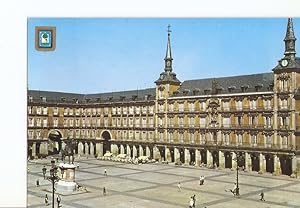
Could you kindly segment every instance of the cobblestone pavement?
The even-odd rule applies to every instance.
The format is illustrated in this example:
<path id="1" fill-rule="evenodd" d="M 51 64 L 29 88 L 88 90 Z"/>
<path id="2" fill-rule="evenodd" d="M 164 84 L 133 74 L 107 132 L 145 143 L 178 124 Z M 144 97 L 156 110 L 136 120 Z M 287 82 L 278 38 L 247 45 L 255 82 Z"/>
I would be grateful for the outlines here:
<path id="1" fill-rule="evenodd" d="M 233 188 L 236 177 L 236 172 L 228 170 L 213 170 L 204 168 L 185 166 L 176 166 L 173 164 L 146 164 L 138 165 L 99 160 L 92 158 L 82 158 L 76 160 L 80 165 L 79 169 L 76 169 L 76 181 L 83 186 L 87 187 L 88 192 L 77 192 L 71 195 L 62 195 L 62 208 L 78 207 L 83 208 L 97 207 L 114 208 L 150 208 L 154 207 L 163 208 L 171 208 L 188 207 L 190 196 L 196 194 L 196 207 L 219 208 L 228 207 L 233 208 L 237 207 L 262 208 L 275 208 L 300 207 L 300 179 L 292 179 L 286 176 L 273 176 L 268 174 L 260 175 L 256 173 L 240 173 L 240 197 L 236 198 L 229 192 L 224 191 Z M 28 207 L 46 207 L 44 204 L 44 197 L 47 192 L 50 203 L 52 198 L 51 185 L 49 181 L 43 179 L 42 170 L 44 164 L 47 168 L 47 174 L 49 174 L 50 164 L 50 159 L 41 159 L 28 162 L 28 176 L 27 174 L 28 194 L 27 203 Z M 205 175 L 205 185 L 199 186 L 199 175 Z M 264 191 L 266 201 L 262 202 L 259 200 L 261 191 Z M 40 182 L 40 186 L 36 188 L 35 183 L 38 178 Z M 180 181 L 182 189 L 179 193 L 177 186 Z M 106 187 L 107 195 L 103 196 L 103 187 Z M 103 175 L 105 167 L 107 170 L 108 176 Z"/>

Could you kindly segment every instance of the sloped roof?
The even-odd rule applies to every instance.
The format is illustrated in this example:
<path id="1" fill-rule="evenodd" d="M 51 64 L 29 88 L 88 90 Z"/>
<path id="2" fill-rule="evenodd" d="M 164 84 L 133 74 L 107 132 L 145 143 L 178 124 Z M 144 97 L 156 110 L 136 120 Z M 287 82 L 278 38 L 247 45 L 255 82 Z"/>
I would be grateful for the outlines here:
<path id="1" fill-rule="evenodd" d="M 173 96 L 187 96 L 194 95 L 194 91 L 199 95 L 205 95 L 205 90 L 209 90 L 208 94 L 212 94 L 213 81 L 217 83 L 217 89 L 221 90 L 220 94 L 236 93 L 242 92 L 242 87 L 247 88 L 244 92 L 256 92 L 256 86 L 260 87 L 259 91 L 269 91 L 273 88 L 270 89 L 270 85 L 273 85 L 273 73 L 262 73 L 260 74 L 244 75 L 238 76 L 226 77 L 212 78 L 192 80 L 188 80 L 183 82 L 178 90 L 178 94 L 174 94 Z M 232 88 L 231 92 L 227 89 Z"/>

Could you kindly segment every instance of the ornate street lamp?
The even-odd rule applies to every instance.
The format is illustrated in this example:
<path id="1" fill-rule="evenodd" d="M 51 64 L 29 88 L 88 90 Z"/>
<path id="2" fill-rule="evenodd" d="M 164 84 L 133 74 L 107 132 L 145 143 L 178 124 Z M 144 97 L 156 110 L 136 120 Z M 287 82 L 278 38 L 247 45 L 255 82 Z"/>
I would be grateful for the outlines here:
<path id="1" fill-rule="evenodd" d="M 245 155 L 241 152 L 237 152 L 236 150 L 235 154 L 236 152 L 236 159 L 235 157 L 237 167 L 236 168 L 236 190 L 235 194 L 236 196 L 240 196 L 239 189 L 239 164 L 240 158 L 241 160 L 244 156 Z"/>
<path id="2" fill-rule="evenodd" d="M 50 176 L 47 177 L 47 178 L 52 184 L 52 208 L 54 208 L 54 201 L 55 187 L 54 187 L 56 182 L 60 181 L 59 180 L 59 177 L 57 175 L 57 166 L 53 166 L 50 170 Z"/>

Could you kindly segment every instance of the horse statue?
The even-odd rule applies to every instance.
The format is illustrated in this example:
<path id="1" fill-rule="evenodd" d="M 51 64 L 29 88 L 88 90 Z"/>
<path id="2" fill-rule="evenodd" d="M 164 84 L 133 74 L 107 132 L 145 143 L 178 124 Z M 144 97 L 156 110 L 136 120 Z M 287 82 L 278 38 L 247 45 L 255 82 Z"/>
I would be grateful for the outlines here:
<path id="1" fill-rule="evenodd" d="M 71 165 L 71 161 L 73 165 L 74 163 L 74 147 L 75 145 L 73 140 L 68 138 L 67 138 L 65 142 L 66 143 L 65 148 L 66 149 L 61 150 L 62 159 L 63 163 L 65 161 L 65 157 L 68 156 L 69 165 L 70 163 Z M 71 159 L 72 156 L 72 160 Z"/>

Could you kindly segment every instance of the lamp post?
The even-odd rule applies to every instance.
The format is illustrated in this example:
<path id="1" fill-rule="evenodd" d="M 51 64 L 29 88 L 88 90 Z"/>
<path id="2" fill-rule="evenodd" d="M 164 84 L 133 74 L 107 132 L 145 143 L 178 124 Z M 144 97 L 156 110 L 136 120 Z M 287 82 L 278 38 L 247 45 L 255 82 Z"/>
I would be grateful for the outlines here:
<path id="1" fill-rule="evenodd" d="M 54 208 L 54 201 L 55 187 L 54 187 L 56 182 L 60 181 L 59 180 L 59 177 L 57 175 L 57 166 L 53 166 L 50 170 L 50 176 L 46 178 L 52 183 L 52 208 Z"/>
<path id="2" fill-rule="evenodd" d="M 243 153 L 239 152 L 236 152 L 236 161 L 237 165 L 236 170 L 236 196 L 239 196 L 240 195 L 239 190 L 239 165 L 238 165 L 240 160 L 243 156 Z"/>

